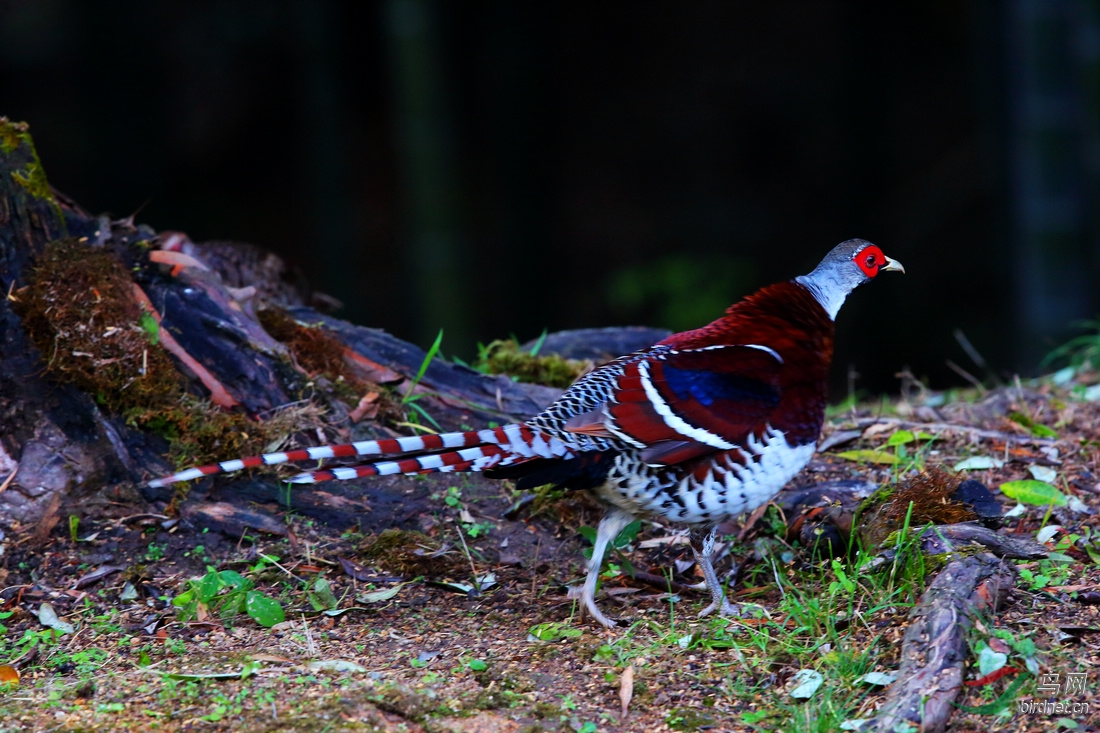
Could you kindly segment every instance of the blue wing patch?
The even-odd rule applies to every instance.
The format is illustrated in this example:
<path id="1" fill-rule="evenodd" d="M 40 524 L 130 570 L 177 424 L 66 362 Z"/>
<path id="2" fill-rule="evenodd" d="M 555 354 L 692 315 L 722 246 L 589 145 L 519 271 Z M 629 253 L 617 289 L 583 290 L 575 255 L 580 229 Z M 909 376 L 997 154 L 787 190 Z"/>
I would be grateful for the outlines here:
<path id="1" fill-rule="evenodd" d="M 685 400 L 693 399 L 703 406 L 710 406 L 715 401 L 749 402 L 760 403 L 773 407 L 779 403 L 779 395 L 775 387 L 759 380 L 743 376 L 705 370 L 679 369 L 665 363 L 663 367 L 663 378 L 678 399 Z"/>

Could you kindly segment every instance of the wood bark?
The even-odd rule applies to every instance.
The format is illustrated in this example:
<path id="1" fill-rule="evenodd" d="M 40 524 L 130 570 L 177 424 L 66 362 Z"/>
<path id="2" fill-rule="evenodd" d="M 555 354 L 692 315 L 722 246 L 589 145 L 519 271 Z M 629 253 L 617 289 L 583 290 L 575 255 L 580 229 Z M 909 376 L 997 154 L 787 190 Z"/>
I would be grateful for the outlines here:
<path id="1" fill-rule="evenodd" d="M 318 377 L 301 368 L 284 345 L 270 336 L 258 322 L 245 288 L 229 288 L 216 271 L 194 258 L 157 249 L 158 233 L 132 221 L 93 216 L 48 187 L 26 126 L 0 117 L 0 280 L 5 296 L 0 303 L 0 519 L 7 524 L 55 521 L 64 501 L 84 496 L 83 510 L 94 505 L 85 499 L 92 494 L 129 494 L 146 479 L 176 469 L 166 462 L 167 440 L 136 428 L 70 383 L 46 370 L 48 360 L 31 341 L 15 306 L 48 244 L 61 238 L 73 238 L 89 248 L 112 252 L 125 263 L 136 302 L 159 322 L 159 348 L 168 346 L 189 393 L 257 419 L 300 399 L 305 385 Z M 428 354 L 422 349 L 379 330 L 356 325 L 288 302 L 285 309 L 297 323 L 319 328 L 341 346 L 350 370 L 368 382 L 382 385 L 400 398 L 415 393 L 416 401 L 446 430 L 521 420 L 538 412 L 560 394 L 560 390 L 485 374 L 436 357 L 418 380 L 417 375 Z M 551 335 L 552 343 L 595 353 L 642 348 L 664 334 L 648 329 L 602 329 L 598 331 Z M 330 395 L 327 419 L 344 435 L 389 437 L 396 434 L 381 425 L 349 428 L 349 407 Z M 190 506 L 186 511 L 210 514 L 211 521 L 233 522 L 225 505 L 209 509 Z M 73 297 L 98 298 L 99 294 L 90 289 Z M 246 517 L 239 523 L 255 527 Z"/>
<path id="2" fill-rule="evenodd" d="M 1015 573 L 1001 560 L 987 552 L 950 561 L 925 592 L 920 603 L 913 611 L 903 639 L 898 679 L 890 687 L 885 701 L 864 731 L 888 733 L 910 724 L 922 731 L 943 731 L 955 708 L 953 704 L 959 696 L 967 653 L 966 637 L 977 616 L 992 613 L 1014 583 Z"/>

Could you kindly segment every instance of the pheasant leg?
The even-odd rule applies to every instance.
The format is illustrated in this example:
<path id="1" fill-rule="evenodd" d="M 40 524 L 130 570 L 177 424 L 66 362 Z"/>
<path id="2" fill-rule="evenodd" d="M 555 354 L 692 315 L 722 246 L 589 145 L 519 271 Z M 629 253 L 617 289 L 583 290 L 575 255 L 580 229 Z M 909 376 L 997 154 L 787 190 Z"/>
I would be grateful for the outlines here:
<path id="1" fill-rule="evenodd" d="M 702 618 L 717 610 L 721 616 L 740 616 L 740 609 L 735 605 L 730 603 L 725 596 L 722 584 L 718 578 L 711 561 L 716 537 L 716 527 L 711 529 L 704 539 L 700 542 L 697 537 L 692 536 L 692 548 L 695 558 L 703 573 L 707 587 L 710 591 L 712 596 L 712 603 L 698 614 Z"/>
<path id="2" fill-rule="evenodd" d="M 608 546 L 629 523 L 634 519 L 630 514 L 618 509 L 612 509 L 601 521 L 598 527 L 596 540 L 594 546 L 581 596 L 585 607 L 594 620 L 607 628 L 616 628 L 616 623 L 604 615 L 597 607 L 595 601 L 595 593 L 604 554 Z"/>

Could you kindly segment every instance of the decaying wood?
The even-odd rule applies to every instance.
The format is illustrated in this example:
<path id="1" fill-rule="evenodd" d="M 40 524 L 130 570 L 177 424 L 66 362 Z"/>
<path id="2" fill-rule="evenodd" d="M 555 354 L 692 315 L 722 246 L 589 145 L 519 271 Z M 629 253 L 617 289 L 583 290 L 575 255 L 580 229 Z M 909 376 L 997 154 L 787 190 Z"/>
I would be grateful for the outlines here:
<path id="1" fill-rule="evenodd" d="M 963 523 L 930 527 L 923 532 L 921 538 L 921 550 L 927 554 L 942 554 L 954 551 L 969 544 L 977 544 L 983 546 L 991 553 L 1001 558 L 1022 559 L 1039 559 L 1049 556 L 1048 549 L 1034 540 L 1030 536 L 1002 534 L 976 523 Z"/>
<path id="2" fill-rule="evenodd" d="M 51 195 L 25 125 L 16 124 L 0 116 L 0 417 L 0 463 L 19 466 L 0 497 L 0 516 L 30 524 L 40 521 L 55 494 L 66 490 L 76 482 L 106 477 L 119 467 L 108 435 L 98 429 L 98 410 L 93 400 L 71 385 L 59 384 L 42 376 L 42 358 L 28 338 L 15 311 L 15 291 L 48 241 L 72 234 L 70 219 L 83 218 L 94 229 L 96 222 L 80 210 Z"/>
<path id="3" fill-rule="evenodd" d="M 987 552 L 953 560 L 946 565 L 926 591 L 920 603 L 910 614 L 910 622 L 903 639 L 899 677 L 889 688 L 885 701 L 864 730 L 885 733 L 892 732 L 907 724 L 924 731 L 943 731 L 954 709 L 953 703 L 959 695 L 967 649 L 966 636 L 977 616 L 993 612 L 1014 582 L 1014 573 L 1002 560 Z"/>
<path id="4" fill-rule="evenodd" d="M 535 339 L 523 345 L 523 349 L 530 350 L 538 344 L 540 354 L 555 354 L 567 359 L 588 360 L 598 364 L 628 353 L 647 347 L 663 339 L 671 334 L 669 330 L 644 327 L 624 327 L 622 328 L 603 328 L 579 329 L 549 334 L 543 340 Z"/>
<path id="5" fill-rule="evenodd" d="M 261 294 L 273 291 L 262 282 L 267 270 L 251 272 L 256 281 L 242 286 L 240 267 L 223 273 L 223 258 L 203 259 L 206 249 L 195 244 L 185 253 L 155 249 L 181 236 L 164 237 L 131 221 L 94 217 L 48 187 L 26 127 L 0 117 L 0 284 L 5 295 L 0 305 L 0 520 L 33 524 L 59 511 L 55 501 L 111 487 L 132 487 L 173 468 L 165 459 L 169 443 L 137 421 L 98 404 L 93 390 L 81 390 L 48 365 L 57 357 L 77 354 L 59 338 L 37 348 L 19 314 L 19 298 L 25 298 L 35 263 L 53 242 L 63 239 L 89 251 L 110 253 L 123 267 L 134 316 L 125 329 L 137 329 L 137 316 L 143 312 L 159 325 L 159 338 L 147 350 L 167 350 L 188 394 L 211 401 L 210 410 L 246 416 L 245 426 L 265 420 L 282 408 L 318 397 L 326 408 L 327 436 L 310 433 L 302 442 L 355 440 L 396 435 L 394 411 L 408 413 L 410 397 L 445 430 L 521 420 L 536 413 L 560 394 L 560 390 L 484 374 L 436 357 L 417 381 L 426 351 L 378 330 L 350 324 L 284 298 L 277 303 L 300 325 L 315 328 L 340 346 L 356 395 L 339 397 L 324 376 L 305 370 L 286 346 L 267 333 L 256 315 Z M 599 361 L 649 344 L 666 334 L 658 330 L 635 328 L 552 334 L 544 341 L 542 353 L 583 351 Z M 233 497 L 231 502 L 207 506 L 205 520 L 229 527 L 273 527 Z M 369 394 L 378 401 L 384 391 L 390 398 L 389 422 L 371 419 L 383 410 L 361 403 Z M 101 296 L 93 286 L 72 295 L 77 309 Z M 134 380 L 145 376 L 145 349 L 132 360 Z M 87 327 L 109 332 L 117 330 L 89 321 Z M 49 309 L 40 320 L 50 325 Z M 330 504 L 344 499 L 329 494 Z"/>

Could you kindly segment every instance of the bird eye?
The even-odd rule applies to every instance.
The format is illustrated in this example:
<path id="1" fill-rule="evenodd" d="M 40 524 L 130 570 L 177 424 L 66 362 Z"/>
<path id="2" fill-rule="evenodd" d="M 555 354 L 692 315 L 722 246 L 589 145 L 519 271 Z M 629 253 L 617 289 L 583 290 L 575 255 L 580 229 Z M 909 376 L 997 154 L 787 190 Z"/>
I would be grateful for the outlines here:
<path id="1" fill-rule="evenodd" d="M 853 262 L 862 272 L 867 278 L 872 279 L 876 277 L 879 272 L 881 266 L 886 265 L 886 259 L 884 255 L 878 247 L 873 245 L 867 245 L 853 255 Z"/>

